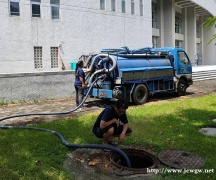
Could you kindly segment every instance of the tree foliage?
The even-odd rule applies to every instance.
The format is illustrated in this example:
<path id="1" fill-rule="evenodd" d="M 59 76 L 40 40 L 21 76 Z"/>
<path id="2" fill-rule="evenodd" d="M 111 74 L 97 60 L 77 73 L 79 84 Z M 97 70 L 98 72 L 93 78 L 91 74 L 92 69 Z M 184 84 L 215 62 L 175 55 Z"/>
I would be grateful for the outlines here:
<path id="1" fill-rule="evenodd" d="M 216 22 L 216 16 L 212 17 L 210 17 L 203 23 L 204 27 L 208 29 L 212 28 L 213 24 L 214 26 Z M 214 34 L 212 38 L 213 39 L 209 39 L 211 40 L 207 43 L 210 44 L 215 38 L 216 40 L 216 34 Z M 216 46 L 216 43 L 215 44 Z"/>

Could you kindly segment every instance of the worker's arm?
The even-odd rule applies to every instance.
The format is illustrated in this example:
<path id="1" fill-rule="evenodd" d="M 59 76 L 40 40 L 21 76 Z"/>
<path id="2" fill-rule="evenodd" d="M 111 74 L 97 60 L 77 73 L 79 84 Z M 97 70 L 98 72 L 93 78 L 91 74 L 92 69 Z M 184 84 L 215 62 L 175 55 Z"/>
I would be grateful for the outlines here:
<path id="1" fill-rule="evenodd" d="M 116 118 L 111 119 L 113 120 L 107 121 L 101 120 L 100 125 L 101 130 L 102 129 L 112 124 L 116 123 L 117 127 L 119 122 Z"/>
<path id="2" fill-rule="evenodd" d="M 83 78 L 81 77 L 79 77 L 80 82 L 82 83 L 82 87 L 85 87 L 86 85 Z"/>
<path id="3" fill-rule="evenodd" d="M 123 128 L 122 132 L 119 136 L 119 141 L 122 142 L 123 142 L 126 135 L 126 132 L 129 126 L 127 122 L 126 124 L 123 124 Z"/>

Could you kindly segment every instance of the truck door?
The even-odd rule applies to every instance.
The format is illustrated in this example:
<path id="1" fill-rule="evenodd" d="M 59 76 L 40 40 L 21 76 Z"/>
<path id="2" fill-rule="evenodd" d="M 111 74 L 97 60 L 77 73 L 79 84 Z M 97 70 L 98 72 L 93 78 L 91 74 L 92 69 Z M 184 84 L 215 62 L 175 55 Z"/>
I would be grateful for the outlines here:
<path id="1" fill-rule="evenodd" d="M 178 57 L 177 65 L 176 74 L 191 74 L 192 72 L 192 66 L 190 61 L 187 55 L 184 51 L 177 51 L 177 59 Z"/>

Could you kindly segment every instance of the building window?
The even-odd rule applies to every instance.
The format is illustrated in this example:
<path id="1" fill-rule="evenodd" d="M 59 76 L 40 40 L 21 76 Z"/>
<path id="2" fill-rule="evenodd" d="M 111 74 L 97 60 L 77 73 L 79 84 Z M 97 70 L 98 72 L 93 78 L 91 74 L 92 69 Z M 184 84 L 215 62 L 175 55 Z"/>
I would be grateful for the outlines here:
<path id="1" fill-rule="evenodd" d="M 43 68 L 42 55 L 42 47 L 34 47 L 34 63 L 35 69 L 38 69 Z"/>
<path id="2" fill-rule="evenodd" d="M 100 8 L 101 10 L 105 10 L 105 0 L 100 0 Z"/>
<path id="3" fill-rule="evenodd" d="M 60 4 L 59 0 L 50 0 L 51 10 L 51 18 L 54 19 L 59 19 L 59 8 Z"/>
<path id="4" fill-rule="evenodd" d="M 131 0 L 131 14 L 135 14 L 135 5 L 134 0 Z"/>
<path id="5" fill-rule="evenodd" d="M 10 15 L 13 16 L 20 16 L 19 1 L 20 0 L 10 0 L 10 6 L 9 4 L 10 8 Z"/>
<path id="6" fill-rule="evenodd" d="M 140 16 L 143 16 L 143 0 L 140 0 Z"/>
<path id="7" fill-rule="evenodd" d="M 152 36 L 152 48 L 157 48 L 158 46 L 158 37 L 156 36 Z"/>
<path id="8" fill-rule="evenodd" d="M 157 8 L 157 3 L 152 3 L 152 28 L 157 28 L 157 13 L 158 15 Z"/>
<path id="9" fill-rule="evenodd" d="M 175 33 L 183 34 L 182 33 L 182 14 L 178 12 L 176 12 L 175 15 Z"/>
<path id="10" fill-rule="evenodd" d="M 122 13 L 126 13 L 126 7 L 125 0 L 123 0 L 121 1 L 122 9 Z"/>
<path id="11" fill-rule="evenodd" d="M 116 11 L 115 2 L 115 0 L 111 0 L 111 11 Z"/>
<path id="12" fill-rule="evenodd" d="M 42 0 L 31 0 L 31 6 L 32 10 L 31 8 L 32 12 L 32 17 L 41 17 L 40 7 L 41 1 Z"/>
<path id="13" fill-rule="evenodd" d="M 175 40 L 175 47 L 178 48 L 182 48 L 182 41 L 178 40 Z"/>
<path id="14" fill-rule="evenodd" d="M 51 68 L 58 68 L 58 47 L 52 47 L 50 48 L 51 56 Z"/>

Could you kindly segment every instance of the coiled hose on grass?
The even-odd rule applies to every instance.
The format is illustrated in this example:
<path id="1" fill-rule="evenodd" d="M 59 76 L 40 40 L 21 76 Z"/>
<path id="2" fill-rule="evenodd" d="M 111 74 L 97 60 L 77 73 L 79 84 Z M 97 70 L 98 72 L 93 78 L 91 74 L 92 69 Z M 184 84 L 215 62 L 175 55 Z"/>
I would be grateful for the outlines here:
<path id="1" fill-rule="evenodd" d="M 115 152 L 120 154 L 125 160 L 128 167 L 131 168 L 131 164 L 129 159 L 125 153 L 121 150 L 118 148 L 111 146 L 102 145 L 94 144 L 71 144 L 67 142 L 63 136 L 59 133 L 55 131 L 49 129 L 33 127 L 17 126 L 0 125 L 0 128 L 3 129 L 11 129 L 13 128 L 18 129 L 22 129 L 35 130 L 49 132 L 54 134 L 59 137 L 59 138 L 63 145 L 64 145 L 69 148 L 82 148 L 101 149 L 106 149 L 111 150 Z M 81 107 L 86 100 L 94 84 L 100 79 L 104 78 L 105 76 L 106 75 L 101 75 L 92 82 L 85 97 L 81 103 L 80 104 L 80 105 L 73 109 L 68 111 L 60 112 L 39 113 L 33 113 L 21 114 L 17 114 L 9 116 L 1 117 L 0 120 L 1 121 L 12 118 L 28 116 L 37 115 L 57 115 L 68 114 L 75 111 Z"/>

